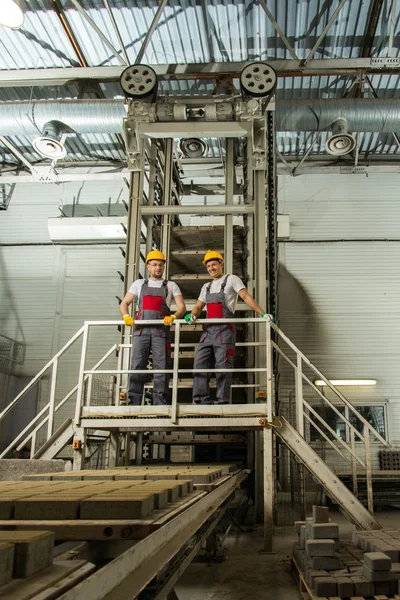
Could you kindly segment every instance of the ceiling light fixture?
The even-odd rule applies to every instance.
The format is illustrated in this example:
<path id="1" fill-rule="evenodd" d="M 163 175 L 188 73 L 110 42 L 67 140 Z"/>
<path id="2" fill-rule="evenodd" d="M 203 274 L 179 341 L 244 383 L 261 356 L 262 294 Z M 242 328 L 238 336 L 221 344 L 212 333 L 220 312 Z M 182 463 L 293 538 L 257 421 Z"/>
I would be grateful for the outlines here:
<path id="1" fill-rule="evenodd" d="M 15 29 L 21 27 L 24 21 L 24 14 L 23 12 L 15 0 L 1 0 L 0 7 L 0 25 L 11 28 Z"/>
<path id="2" fill-rule="evenodd" d="M 377 384 L 377 380 L 373 379 L 344 379 L 340 380 L 329 380 L 330 383 L 335 386 L 372 386 Z M 315 380 L 314 383 L 315 385 L 320 387 L 329 385 L 323 380 Z"/>

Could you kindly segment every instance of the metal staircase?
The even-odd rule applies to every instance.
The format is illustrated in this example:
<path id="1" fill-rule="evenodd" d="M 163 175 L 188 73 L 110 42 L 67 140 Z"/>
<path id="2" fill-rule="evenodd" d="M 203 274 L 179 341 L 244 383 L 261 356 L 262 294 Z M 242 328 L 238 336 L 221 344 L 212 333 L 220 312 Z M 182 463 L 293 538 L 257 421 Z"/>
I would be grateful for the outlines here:
<path id="1" fill-rule="evenodd" d="M 273 430 L 279 438 L 318 481 L 332 499 L 338 503 L 359 528 L 374 529 L 381 527 L 372 515 L 373 509 L 370 445 L 371 436 L 387 447 L 387 442 L 341 393 L 335 389 L 278 327 L 264 319 L 244 318 L 236 320 L 245 325 L 257 325 L 266 329 L 267 348 L 265 365 L 258 362 L 254 368 L 235 364 L 234 370 L 238 380 L 244 376 L 264 372 L 271 385 L 266 385 L 269 392 L 264 400 L 250 403 L 237 401 L 228 405 L 199 406 L 188 403 L 187 394 L 178 397 L 180 377 L 189 377 L 192 369 L 180 365 L 180 334 L 185 326 L 183 321 L 175 322 L 173 367 L 170 371 L 173 384 L 171 406 L 147 406 L 135 407 L 121 406 L 117 400 L 119 390 L 116 384 L 112 393 L 100 404 L 94 379 L 107 377 L 115 381 L 117 375 L 127 375 L 126 370 L 118 368 L 123 353 L 129 350 L 125 344 L 120 344 L 118 358 L 114 353 L 119 344 L 114 344 L 92 368 L 86 368 L 89 346 L 89 331 L 95 328 L 113 328 L 117 337 L 119 321 L 86 322 L 83 327 L 0 415 L 0 422 L 8 415 L 34 384 L 50 370 L 49 401 L 31 422 L 1 454 L 0 458 L 6 457 L 11 450 L 31 445 L 31 458 L 46 459 L 55 457 L 75 439 L 79 442 L 75 451 L 76 467 L 85 467 L 85 454 L 82 450 L 87 442 L 87 432 L 94 431 L 124 432 L 157 431 L 163 432 L 228 430 L 233 431 Z M 307 439 L 307 424 L 312 424 L 319 432 L 321 436 L 352 468 L 355 486 L 357 481 L 357 465 L 366 474 L 368 489 L 369 512 L 356 498 L 325 463 Z M 282 415 L 268 418 L 269 405 L 272 401 L 272 374 L 271 359 L 274 351 L 284 358 L 293 369 L 296 380 L 296 425 L 291 424 Z M 58 369 L 54 367 L 79 337 L 83 337 L 79 372 L 77 384 L 60 400 L 56 401 Z M 339 411 L 339 402 L 347 406 L 353 417 L 351 422 L 339 413 L 352 431 L 352 443 L 347 444 L 313 408 L 306 395 L 311 388 L 333 411 Z M 336 399 L 329 399 L 313 384 L 311 372 L 329 385 Z M 76 417 L 70 417 L 54 430 L 57 412 L 69 400 L 68 411 Z M 44 442 L 39 444 L 38 433 L 42 427 L 47 433 Z M 360 445 L 364 448 L 364 456 L 360 457 Z M 290 351 L 296 355 L 290 359 Z M 102 368 L 111 361 L 111 366 Z M 358 440 L 357 452 L 355 439 Z"/>

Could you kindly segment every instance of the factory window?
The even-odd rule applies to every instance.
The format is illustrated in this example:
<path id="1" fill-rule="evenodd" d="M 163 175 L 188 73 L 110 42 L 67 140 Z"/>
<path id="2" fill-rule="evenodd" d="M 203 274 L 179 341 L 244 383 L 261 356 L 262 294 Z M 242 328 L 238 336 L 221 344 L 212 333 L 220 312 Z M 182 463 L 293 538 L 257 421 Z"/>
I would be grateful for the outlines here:
<path id="1" fill-rule="evenodd" d="M 386 439 L 386 404 L 377 405 L 355 406 L 356 409 L 360 414 L 380 435 Z M 351 441 L 349 429 L 344 420 L 333 409 L 328 406 L 322 407 L 314 407 L 314 409 L 333 431 L 345 441 L 349 443 Z M 336 407 L 338 412 L 342 415 L 361 433 L 363 433 L 363 423 L 346 407 Z M 334 440 L 335 436 L 320 423 L 315 416 L 310 415 L 313 420 L 318 426 L 330 439 Z M 310 428 L 310 437 L 311 441 L 316 441 L 321 439 L 320 433 L 311 425 Z M 371 442 L 377 439 L 370 433 Z M 360 441 L 356 435 L 355 441 Z"/>

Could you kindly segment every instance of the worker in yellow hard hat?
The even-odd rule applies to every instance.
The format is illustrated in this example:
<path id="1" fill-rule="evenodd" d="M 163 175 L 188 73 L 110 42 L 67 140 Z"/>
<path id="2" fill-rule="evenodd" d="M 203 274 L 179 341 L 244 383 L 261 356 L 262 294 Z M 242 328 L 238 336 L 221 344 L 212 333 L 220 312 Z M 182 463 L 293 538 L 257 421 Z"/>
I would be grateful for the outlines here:
<path id="1" fill-rule="evenodd" d="M 177 284 L 163 279 L 163 274 L 166 261 L 165 255 L 158 250 L 152 250 L 146 256 L 146 266 L 149 273 L 149 278 L 134 281 L 120 304 L 120 311 L 126 326 L 134 326 L 131 369 L 146 370 L 151 350 L 152 356 L 153 369 L 158 370 L 168 369 L 170 360 L 170 327 L 175 319 L 183 316 L 186 309 L 181 291 Z M 146 375 L 132 373 L 129 378 L 127 393 L 127 405 L 141 405 Z M 168 404 L 169 398 L 169 374 L 155 374 L 153 382 L 153 404 L 158 405 Z M 129 305 L 138 300 L 138 308 L 135 319 L 129 314 Z M 140 325 L 141 320 L 160 320 L 160 325 Z M 173 302 L 176 306 L 175 314 L 171 314 L 170 308 Z"/>
<path id="2" fill-rule="evenodd" d="M 210 375 L 206 372 L 196 373 L 196 369 L 232 369 L 234 365 L 236 333 L 233 323 L 221 324 L 209 324 L 203 328 L 203 332 L 195 354 L 194 363 L 193 400 L 195 404 L 222 404 L 229 403 L 232 378 L 232 372 L 220 372 L 215 374 L 217 385 L 215 401 L 211 399 L 209 384 Z M 192 324 L 198 318 L 205 306 L 207 313 L 206 318 L 233 318 L 238 296 L 253 310 L 262 317 L 269 318 L 267 314 L 249 293 L 241 279 L 235 275 L 230 274 L 224 275 L 223 265 L 224 261 L 223 256 L 217 251 L 209 250 L 202 261 L 213 281 L 203 285 L 198 299 L 192 311 L 185 316 L 185 321 Z"/>

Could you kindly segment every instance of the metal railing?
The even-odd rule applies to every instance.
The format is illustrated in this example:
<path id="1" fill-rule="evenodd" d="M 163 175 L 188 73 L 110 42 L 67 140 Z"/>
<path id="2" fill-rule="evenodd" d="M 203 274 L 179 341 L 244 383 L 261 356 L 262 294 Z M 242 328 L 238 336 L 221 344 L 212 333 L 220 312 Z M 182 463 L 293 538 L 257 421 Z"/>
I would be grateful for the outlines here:
<path id="1" fill-rule="evenodd" d="M 54 434 L 54 427 L 55 415 L 77 391 L 79 385 L 75 385 L 58 403 L 56 400 L 56 394 L 60 360 L 73 345 L 80 339 L 84 332 L 84 326 L 74 334 L 74 335 L 37 374 L 27 385 L 0 414 L 0 424 L 7 416 L 11 416 L 14 409 L 37 384 L 49 376 L 49 384 L 50 392 L 48 402 L 41 408 L 36 416 L 28 424 L 0 454 L 0 459 L 6 457 L 11 450 L 15 449 L 19 451 L 30 442 L 30 453 L 31 459 L 34 455 L 36 450 L 37 437 L 40 430 L 47 424 L 46 433 L 46 441 Z M 107 358 L 117 349 L 116 343 L 98 362 L 93 368 L 97 368 L 102 365 Z"/>
<path id="2" fill-rule="evenodd" d="M 277 326 L 263 318 L 241 318 L 237 319 L 219 319 L 197 320 L 195 325 L 228 323 L 237 324 L 250 324 L 260 327 L 256 342 L 237 342 L 236 346 L 258 346 L 256 367 L 239 366 L 231 369 L 196 369 L 197 373 L 215 374 L 219 372 L 246 373 L 256 377 L 256 382 L 243 385 L 265 390 L 265 415 L 270 422 L 273 414 L 272 399 L 273 376 L 272 371 L 272 352 L 278 353 L 293 370 L 295 382 L 296 429 L 307 441 L 306 425 L 312 426 L 325 442 L 344 460 L 351 466 L 353 478 L 353 491 L 356 496 L 358 491 L 357 474 L 357 464 L 366 472 L 369 510 L 373 510 L 372 475 L 370 437 L 374 438 L 384 445 L 389 446 L 388 442 L 326 378 Z M 2 459 L 14 448 L 20 449 L 31 442 L 31 457 L 35 452 L 37 434 L 45 425 L 47 441 L 53 434 L 55 415 L 76 393 L 75 422 L 79 426 L 84 408 L 90 406 L 92 401 L 93 377 L 100 375 L 110 375 L 116 383 L 113 405 L 118 409 L 120 389 L 130 373 L 144 374 L 167 373 L 172 377 L 172 401 L 169 410 L 169 423 L 176 424 L 179 418 L 178 388 L 180 375 L 193 374 L 193 369 L 179 368 L 180 349 L 197 344 L 180 344 L 181 333 L 187 325 L 183 319 L 174 321 L 173 343 L 174 355 L 171 369 L 159 370 L 146 369 L 133 371 L 128 368 L 132 329 L 125 327 L 124 342 L 114 344 L 92 368 L 87 368 L 90 331 L 97 327 L 121 327 L 121 321 L 88 321 L 43 368 L 6 408 L 0 414 L 0 423 L 37 383 L 50 372 L 50 391 L 49 400 L 36 416 L 0 454 Z M 78 339 L 81 343 L 78 383 L 56 403 L 56 393 L 60 359 Z M 322 403 L 335 413 L 350 431 L 350 442 L 343 439 L 318 413 L 308 399 L 305 384 L 317 395 Z M 335 396 L 334 402 L 323 394 L 307 373 L 306 368 L 318 379 L 322 379 Z M 107 359 L 113 356 L 117 350 L 116 369 L 101 369 Z M 201 416 L 203 412 L 194 404 L 190 414 Z M 348 414 L 352 415 L 353 423 L 339 410 L 340 405 L 345 407 Z M 364 452 L 364 460 L 359 456 L 357 442 L 361 442 Z M 160 325 L 160 321 L 141 321 L 141 325 Z M 289 348 L 289 352 L 282 349 L 282 342 Z M 157 411 L 152 412 L 152 418 L 157 418 Z M 221 406 L 221 415 L 226 413 Z M 275 337 L 271 341 L 271 330 Z M 167 413 L 162 413 L 163 419 Z"/>
<path id="3" fill-rule="evenodd" d="M 164 374 L 170 375 L 172 380 L 171 411 L 170 416 L 171 424 L 176 424 L 178 417 L 178 400 L 179 376 L 193 374 L 193 369 L 180 368 L 179 363 L 180 336 L 183 328 L 188 327 L 184 319 L 174 321 L 173 342 L 171 346 L 174 351 L 171 369 L 150 369 L 134 370 L 123 367 L 132 343 L 123 343 L 119 345 L 118 361 L 117 368 L 102 370 L 95 367 L 91 369 L 85 369 L 90 330 L 96 327 L 106 327 L 121 325 L 121 321 L 99 321 L 85 322 L 83 329 L 82 351 L 80 365 L 75 414 L 75 423 L 79 426 L 82 416 L 82 409 L 91 405 L 91 398 L 92 378 L 97 375 L 110 375 L 115 377 L 117 382 L 116 389 L 115 405 L 119 406 L 119 394 L 122 378 L 132 373 L 145 375 Z M 237 342 L 236 347 L 259 346 L 266 348 L 265 352 L 260 351 L 259 366 L 251 367 L 242 366 L 230 369 L 196 369 L 196 373 L 214 374 L 224 372 L 258 374 L 260 381 L 250 384 L 243 384 L 243 387 L 265 388 L 266 401 L 270 408 L 269 412 L 272 419 L 272 362 L 270 337 L 271 329 L 269 320 L 264 318 L 239 318 L 235 319 L 196 319 L 196 325 L 229 324 L 258 324 L 261 328 L 259 342 Z M 140 320 L 140 326 L 160 326 L 160 320 Z M 193 414 L 196 414 L 196 405 L 193 405 Z M 185 344 L 184 347 L 194 346 L 197 344 Z M 85 381 L 89 382 L 85 388 Z"/>
<path id="4" fill-rule="evenodd" d="M 299 434 L 306 439 L 305 430 L 305 425 L 310 424 L 325 442 L 351 467 L 354 495 L 358 496 L 357 464 L 366 472 L 368 508 L 373 513 L 373 496 L 371 450 L 370 442 L 372 437 L 385 446 L 390 445 L 384 437 L 366 420 L 349 400 L 340 392 L 276 325 L 272 324 L 272 328 L 275 333 L 275 341 L 271 341 L 273 349 L 293 368 L 295 383 L 295 403 L 296 413 L 295 426 Z M 350 433 L 350 442 L 348 442 L 327 423 L 306 398 L 305 384 L 316 394 L 322 404 L 334 412 Z M 319 388 L 305 371 L 307 369 L 313 378 L 323 381 L 333 394 L 333 399 L 328 398 Z M 281 342 L 285 343 L 294 354 L 293 361 L 282 348 Z M 342 406 L 352 415 L 353 423 L 340 410 Z M 364 461 L 359 454 L 359 446 L 355 445 L 357 441 L 361 443 L 364 456 Z"/>

